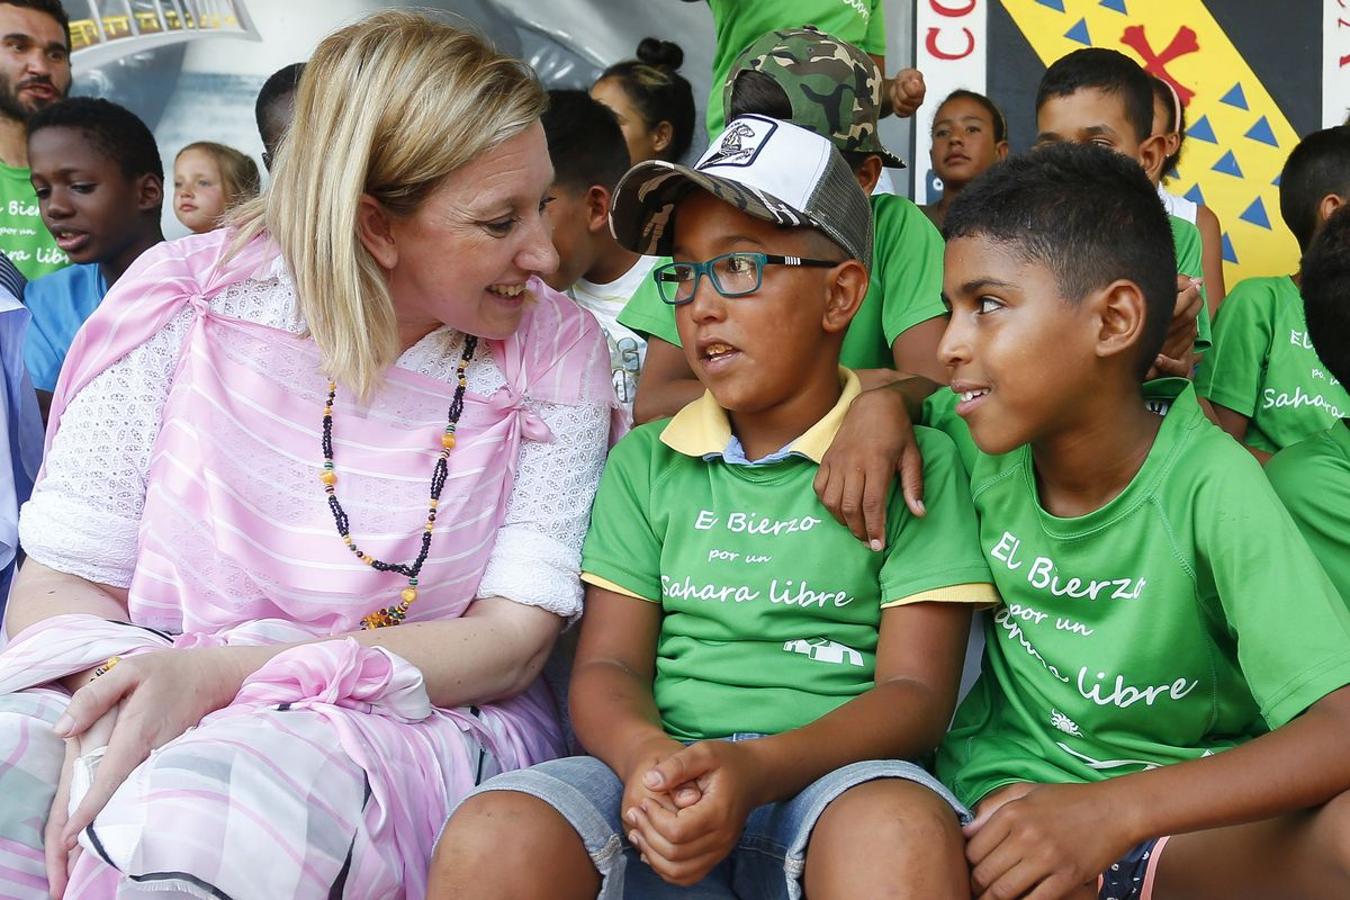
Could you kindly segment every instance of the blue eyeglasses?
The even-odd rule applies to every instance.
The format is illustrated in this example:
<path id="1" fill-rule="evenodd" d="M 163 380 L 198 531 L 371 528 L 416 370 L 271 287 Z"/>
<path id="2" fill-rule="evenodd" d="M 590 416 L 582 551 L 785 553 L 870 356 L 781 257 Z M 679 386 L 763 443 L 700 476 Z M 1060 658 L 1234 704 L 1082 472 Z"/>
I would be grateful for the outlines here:
<path id="1" fill-rule="evenodd" d="M 761 288 L 764 265 L 828 268 L 840 265 L 841 261 L 832 261 L 767 254 L 759 252 L 734 252 L 721 255 L 701 263 L 687 262 L 673 262 L 658 267 L 652 272 L 662 300 L 669 305 L 682 305 L 692 301 L 700 278 L 706 275 L 720 296 L 731 298 L 745 296 L 756 292 Z"/>

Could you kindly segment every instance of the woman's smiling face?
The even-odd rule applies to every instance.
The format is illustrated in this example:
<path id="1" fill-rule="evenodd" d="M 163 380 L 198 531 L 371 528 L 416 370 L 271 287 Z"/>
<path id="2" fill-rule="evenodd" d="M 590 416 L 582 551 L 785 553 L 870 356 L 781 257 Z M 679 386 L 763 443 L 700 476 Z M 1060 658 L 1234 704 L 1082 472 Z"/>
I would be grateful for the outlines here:
<path id="1" fill-rule="evenodd" d="M 443 323 L 463 332 L 491 339 L 505 338 L 516 330 L 529 297 L 525 290 L 528 279 L 553 273 L 558 264 L 545 211 L 553 178 L 543 127 L 537 122 L 518 135 L 490 149 L 449 176 L 411 216 L 389 218 L 389 240 L 394 252 L 392 265 L 386 265 L 389 287 L 402 332 L 430 331 Z"/>

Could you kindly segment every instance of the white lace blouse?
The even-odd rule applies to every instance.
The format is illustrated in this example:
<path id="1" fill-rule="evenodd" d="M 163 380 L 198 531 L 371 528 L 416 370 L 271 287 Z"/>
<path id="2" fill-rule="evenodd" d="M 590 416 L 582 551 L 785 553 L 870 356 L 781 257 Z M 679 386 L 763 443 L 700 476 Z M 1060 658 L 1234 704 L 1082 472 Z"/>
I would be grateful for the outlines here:
<path id="1" fill-rule="evenodd" d="M 188 307 L 146 342 L 100 373 L 68 404 L 46 460 L 46 475 L 20 513 L 20 543 L 30 557 L 54 569 L 113 587 L 129 587 L 135 565 L 138 527 L 145 499 L 152 446 L 158 435 L 175 365 L 195 311 Z M 581 613 L 580 555 L 592 501 L 607 452 L 610 409 L 603 405 L 562 405 L 526 398 L 526 405 L 553 431 L 553 442 L 521 441 L 516 478 L 477 596 L 500 596 L 571 618 Z M 210 301 L 215 313 L 296 333 L 304 331 L 293 287 L 285 275 L 233 284 Z M 443 326 L 403 353 L 395 366 L 452 384 L 463 341 L 463 334 Z M 486 343 L 481 343 L 468 374 L 468 390 L 487 396 L 506 382 Z"/>

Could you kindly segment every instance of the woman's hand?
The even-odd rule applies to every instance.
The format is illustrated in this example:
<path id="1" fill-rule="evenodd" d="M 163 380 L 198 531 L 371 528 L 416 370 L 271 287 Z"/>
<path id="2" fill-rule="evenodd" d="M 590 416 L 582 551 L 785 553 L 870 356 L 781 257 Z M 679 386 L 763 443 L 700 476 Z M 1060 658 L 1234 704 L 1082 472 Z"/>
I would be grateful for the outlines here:
<path id="1" fill-rule="evenodd" d="M 77 845 L 70 850 L 64 835 L 68 817 L 69 792 L 74 764 L 79 752 L 74 741 L 66 741 L 65 753 L 57 788 L 44 830 L 45 863 L 50 897 L 59 900 L 64 895 L 71 869 L 81 850 Z"/>
<path id="2" fill-rule="evenodd" d="M 821 503 L 858 538 L 878 551 L 885 547 L 887 498 L 892 481 L 898 470 L 905 502 L 915 516 L 924 516 L 922 462 L 904 396 L 891 385 L 873 390 L 866 390 L 853 401 L 835 438 L 821 463 L 813 485 Z"/>
<path id="3" fill-rule="evenodd" d="M 757 804 L 757 767 L 748 742 L 702 741 L 671 755 L 643 776 L 643 784 L 652 791 L 678 793 L 688 785 L 698 786 L 698 800 L 677 810 L 650 800 L 625 813 L 625 823 L 631 828 L 630 840 L 653 870 L 666 882 L 686 887 L 697 883 L 734 850 L 749 815 Z"/>
<path id="4" fill-rule="evenodd" d="M 77 691 L 53 729 L 57 736 L 69 739 L 96 737 L 89 732 L 107 727 L 106 714 L 117 712 L 107 739 L 107 749 L 88 792 L 71 815 L 62 832 L 62 845 L 67 847 L 94 818 L 130 773 L 156 748 L 176 738 L 201 721 L 208 714 L 227 705 L 238 692 L 245 673 L 231 661 L 228 648 L 205 648 L 201 649 L 156 651 L 121 660 L 115 667 Z M 70 740 L 71 744 L 94 746 L 91 740 Z"/>

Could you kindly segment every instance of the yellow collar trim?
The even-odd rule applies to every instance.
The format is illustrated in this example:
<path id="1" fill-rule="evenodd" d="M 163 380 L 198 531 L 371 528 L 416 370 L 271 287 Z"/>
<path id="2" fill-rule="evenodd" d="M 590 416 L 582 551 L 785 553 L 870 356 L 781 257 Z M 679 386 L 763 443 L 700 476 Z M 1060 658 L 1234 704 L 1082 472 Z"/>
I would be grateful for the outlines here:
<path id="1" fill-rule="evenodd" d="M 680 453 L 694 457 L 723 454 L 730 443 L 732 432 L 728 415 L 717 403 L 710 391 L 705 391 L 704 395 L 679 411 L 662 431 L 660 438 L 663 443 Z M 861 385 L 857 376 L 850 370 L 840 366 L 839 375 L 842 391 L 836 405 L 804 433 L 788 445 L 787 450 L 803 455 L 819 464 L 835 437 L 852 402 L 861 392 Z"/>

